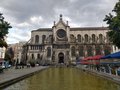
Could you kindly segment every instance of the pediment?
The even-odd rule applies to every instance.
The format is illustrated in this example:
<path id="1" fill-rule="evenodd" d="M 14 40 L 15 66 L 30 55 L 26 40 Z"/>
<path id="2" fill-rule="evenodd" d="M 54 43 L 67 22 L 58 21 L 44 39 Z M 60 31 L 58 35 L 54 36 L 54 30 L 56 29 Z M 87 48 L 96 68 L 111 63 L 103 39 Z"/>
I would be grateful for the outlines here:
<path id="1" fill-rule="evenodd" d="M 57 28 L 65 28 L 67 26 L 61 19 L 56 25 Z"/>

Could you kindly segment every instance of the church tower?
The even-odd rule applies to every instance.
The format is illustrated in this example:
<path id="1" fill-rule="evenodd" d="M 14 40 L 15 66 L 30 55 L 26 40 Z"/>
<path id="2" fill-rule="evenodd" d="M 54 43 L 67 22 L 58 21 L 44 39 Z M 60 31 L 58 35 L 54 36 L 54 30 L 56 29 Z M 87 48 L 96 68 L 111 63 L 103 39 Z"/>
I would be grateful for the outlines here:
<path id="1" fill-rule="evenodd" d="M 69 36 L 70 38 L 69 34 L 70 28 L 68 25 L 68 21 L 65 23 L 63 20 L 62 14 L 60 14 L 60 17 L 58 22 L 56 24 L 54 21 L 53 32 L 53 40 L 54 38 L 53 45 L 53 49 L 54 47 L 53 52 L 53 53 L 55 57 L 52 59 L 55 60 L 56 63 L 68 63 L 67 59 L 68 61 L 69 51 L 69 46 L 70 48 L 69 41 Z"/>

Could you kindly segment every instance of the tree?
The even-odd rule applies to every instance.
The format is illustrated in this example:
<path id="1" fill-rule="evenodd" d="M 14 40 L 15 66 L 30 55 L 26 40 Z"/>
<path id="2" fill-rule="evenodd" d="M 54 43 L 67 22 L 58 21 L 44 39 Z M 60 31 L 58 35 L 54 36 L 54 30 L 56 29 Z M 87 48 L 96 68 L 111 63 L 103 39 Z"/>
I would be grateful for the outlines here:
<path id="1" fill-rule="evenodd" d="M 113 41 L 113 44 L 117 46 L 119 49 L 120 47 L 120 0 L 119 0 L 114 7 L 114 9 L 112 10 L 114 13 L 114 14 L 113 16 L 110 12 L 108 16 L 107 14 L 104 20 L 104 22 L 105 20 L 108 25 L 108 28 L 111 30 L 107 32 L 109 33 L 107 33 L 109 37 L 109 39 L 112 43 Z"/>
<path id="2" fill-rule="evenodd" d="M 8 62 L 12 64 L 14 56 L 14 52 L 11 46 L 10 48 L 9 48 L 6 50 L 4 60 L 8 61 L 10 61 Z"/>
<path id="3" fill-rule="evenodd" d="M 6 49 L 4 60 L 7 61 L 11 60 L 10 56 L 7 50 Z"/>
<path id="4" fill-rule="evenodd" d="M 0 12 L 0 47 L 7 47 L 7 44 L 4 38 L 8 33 L 8 29 L 13 27 L 10 26 L 10 22 L 9 24 L 8 22 L 4 20 L 4 18 Z"/>

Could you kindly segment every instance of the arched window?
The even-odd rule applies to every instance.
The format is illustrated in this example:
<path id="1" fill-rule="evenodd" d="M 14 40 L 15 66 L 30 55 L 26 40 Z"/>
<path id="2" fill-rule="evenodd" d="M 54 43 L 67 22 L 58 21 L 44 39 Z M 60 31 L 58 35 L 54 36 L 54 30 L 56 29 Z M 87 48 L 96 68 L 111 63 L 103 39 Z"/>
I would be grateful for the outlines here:
<path id="1" fill-rule="evenodd" d="M 49 35 L 49 39 L 52 44 L 53 41 L 53 35 Z"/>
<path id="2" fill-rule="evenodd" d="M 102 50 L 100 46 L 96 46 L 95 48 L 96 52 L 96 55 L 102 55 L 101 50 Z"/>
<path id="3" fill-rule="evenodd" d="M 70 40 L 71 42 L 75 42 L 75 38 L 73 34 L 70 34 Z"/>
<path id="4" fill-rule="evenodd" d="M 51 55 L 51 47 L 47 47 L 47 57 L 50 57 Z"/>
<path id="5" fill-rule="evenodd" d="M 87 56 L 93 56 L 93 52 L 91 51 L 93 51 L 91 46 L 87 46 Z"/>
<path id="6" fill-rule="evenodd" d="M 77 35 L 78 42 L 81 42 L 81 35 Z"/>
<path id="7" fill-rule="evenodd" d="M 34 54 L 32 54 L 32 59 L 34 59 Z"/>
<path id="8" fill-rule="evenodd" d="M 82 57 L 84 56 L 84 47 L 83 46 L 79 46 L 79 56 Z"/>
<path id="9" fill-rule="evenodd" d="M 99 34 L 99 43 L 102 43 L 103 41 L 103 35 L 101 34 Z"/>
<path id="10" fill-rule="evenodd" d="M 40 59 L 40 54 L 37 54 L 37 59 Z"/>
<path id="11" fill-rule="evenodd" d="M 75 47 L 73 47 L 75 46 L 71 47 L 71 55 L 73 56 L 77 55 L 75 53 Z"/>
<path id="12" fill-rule="evenodd" d="M 111 53 L 111 48 L 108 46 L 104 46 L 104 54 L 107 55 Z"/>
<path id="13" fill-rule="evenodd" d="M 46 40 L 46 35 L 42 35 L 42 42 L 44 45 L 45 38 Z"/>
<path id="14" fill-rule="evenodd" d="M 92 41 L 94 44 L 95 40 L 95 34 L 92 34 Z"/>
<path id="15" fill-rule="evenodd" d="M 84 35 L 85 39 L 85 43 L 88 42 L 88 35 L 86 34 Z"/>
<path id="16" fill-rule="evenodd" d="M 36 44 L 39 43 L 39 36 L 37 34 L 35 37 L 35 42 Z"/>
<path id="17" fill-rule="evenodd" d="M 106 41 L 108 44 L 109 41 L 109 37 L 107 33 L 106 35 Z"/>

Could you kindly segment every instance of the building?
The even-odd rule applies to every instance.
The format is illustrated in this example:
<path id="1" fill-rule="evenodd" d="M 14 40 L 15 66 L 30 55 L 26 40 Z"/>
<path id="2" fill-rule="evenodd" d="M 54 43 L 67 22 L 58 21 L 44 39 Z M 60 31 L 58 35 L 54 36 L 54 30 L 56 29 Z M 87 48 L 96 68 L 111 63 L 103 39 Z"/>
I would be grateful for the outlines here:
<path id="1" fill-rule="evenodd" d="M 105 27 L 75 27 L 73 28 L 69 26 L 68 21 L 65 23 L 63 20 L 62 15 L 60 15 L 59 21 L 56 23 L 55 21 L 54 23 L 52 27 L 53 28 L 42 28 L 35 30 L 31 31 L 31 38 L 29 42 L 24 45 L 23 57 L 25 61 L 26 62 L 31 60 L 35 60 L 37 62 L 41 64 L 56 64 L 63 63 L 68 64 L 76 61 L 78 58 L 91 56 L 98 55 L 105 55 L 109 54 L 113 51 L 113 47 L 111 42 L 109 42 L 108 37 L 106 33 L 107 31 L 108 33 L 109 29 Z"/>
<path id="2" fill-rule="evenodd" d="M 20 41 L 19 43 L 11 44 L 10 43 L 8 49 L 12 48 L 12 49 L 14 53 L 14 60 L 18 60 L 18 63 L 20 63 L 22 59 L 22 53 L 23 47 L 22 49 L 23 45 L 27 42 L 25 41 Z"/>
<path id="3" fill-rule="evenodd" d="M 119 52 L 120 50 L 117 46 L 113 45 L 113 52 L 111 53 Z"/>
<path id="4" fill-rule="evenodd" d="M 0 47 L 0 59 L 4 59 L 6 50 L 6 47 Z M 7 38 L 5 35 L 4 37 L 5 43 Z"/>
<path id="5" fill-rule="evenodd" d="M 4 59 L 5 55 L 6 48 L 4 47 L 0 47 L 0 58 L 3 59 Z"/>

